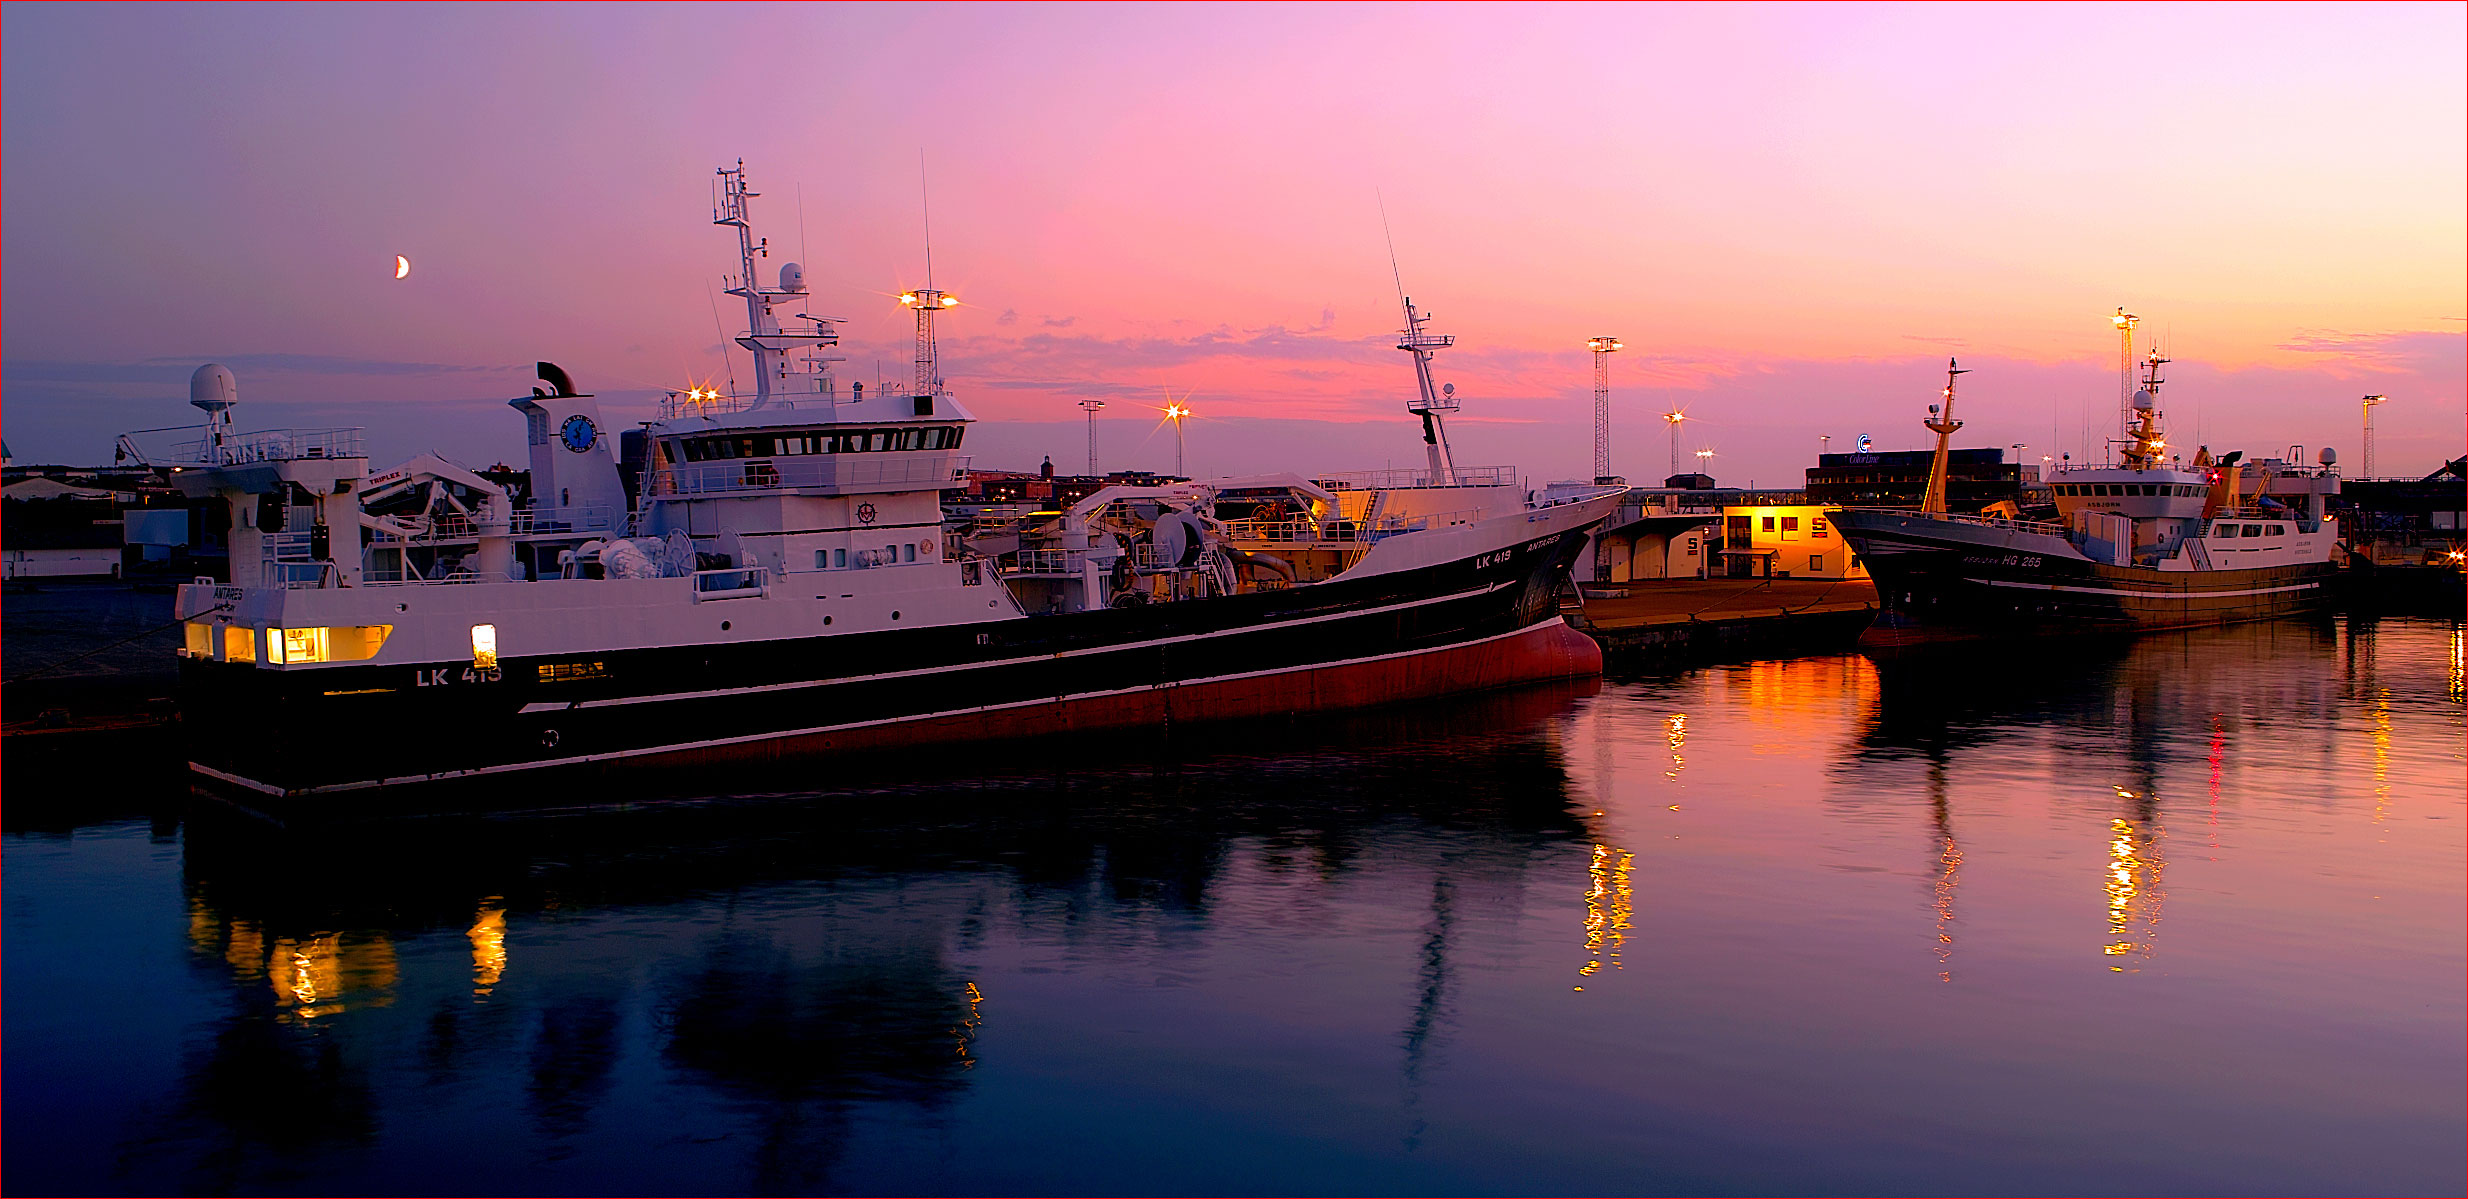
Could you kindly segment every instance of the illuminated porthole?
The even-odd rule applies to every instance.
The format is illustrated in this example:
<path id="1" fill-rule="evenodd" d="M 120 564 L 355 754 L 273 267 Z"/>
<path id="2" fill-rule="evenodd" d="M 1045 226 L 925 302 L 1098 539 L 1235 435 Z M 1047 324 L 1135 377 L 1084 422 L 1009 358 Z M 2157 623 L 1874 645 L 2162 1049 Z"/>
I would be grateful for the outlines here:
<path id="1" fill-rule="evenodd" d="M 478 624 L 471 627 L 471 648 L 475 668 L 488 669 L 496 667 L 498 663 L 496 631 L 493 624 Z"/>

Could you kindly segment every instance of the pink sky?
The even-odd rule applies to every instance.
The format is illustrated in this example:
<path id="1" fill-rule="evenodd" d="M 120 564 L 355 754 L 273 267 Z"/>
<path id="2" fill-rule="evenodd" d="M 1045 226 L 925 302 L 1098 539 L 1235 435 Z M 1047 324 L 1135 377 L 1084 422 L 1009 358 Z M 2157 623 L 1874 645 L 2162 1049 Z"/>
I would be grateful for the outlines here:
<path id="1" fill-rule="evenodd" d="M 1667 468 L 1659 411 L 1685 404 L 1724 481 L 1795 482 L 1824 436 L 1914 447 L 1948 353 L 1964 358 L 1963 444 L 2028 446 L 2024 457 L 2095 447 L 2115 406 L 2113 308 L 2139 312 L 2170 354 L 2172 440 L 2259 452 L 2332 444 L 2355 471 L 2361 393 L 2378 392 L 2379 473 L 2420 474 L 2467 449 L 2468 25 L 2460 6 L 2030 8 L 1109 7 L 349 9 L 7 7 L 0 56 L 5 432 L 20 460 L 104 461 L 118 429 L 186 422 L 185 375 L 210 358 L 239 372 L 245 425 L 367 424 L 378 460 L 434 448 L 472 462 L 519 455 L 519 425 L 500 401 L 526 389 L 533 358 L 559 360 L 625 420 L 648 416 L 650 395 L 720 369 L 710 290 L 733 256 L 707 214 L 712 167 L 744 157 L 772 244 L 805 261 L 819 311 L 846 317 L 851 377 L 902 371 L 909 331 L 887 294 L 922 280 L 918 154 L 931 171 L 937 282 L 968 300 L 943 326 L 948 381 L 979 412 L 978 466 L 1080 465 L 1080 396 L 1105 396 L 1104 466 L 1167 467 L 1173 447 L 1138 404 L 1190 393 L 1193 471 L 1338 470 L 1420 458 L 1380 209 L 1384 202 L 1407 288 L 1460 342 L 1439 364 L 1465 404 L 1456 439 L 1462 462 L 1515 462 L 1537 481 L 1590 471 L 1590 335 L 1616 334 L 1614 468 L 1642 482 Z"/>

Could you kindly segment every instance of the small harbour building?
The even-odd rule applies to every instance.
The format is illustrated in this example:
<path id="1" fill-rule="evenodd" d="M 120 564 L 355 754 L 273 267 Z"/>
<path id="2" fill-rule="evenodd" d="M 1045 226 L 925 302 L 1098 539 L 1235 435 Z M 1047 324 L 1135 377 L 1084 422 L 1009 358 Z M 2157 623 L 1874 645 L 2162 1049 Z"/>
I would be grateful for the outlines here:
<path id="1" fill-rule="evenodd" d="M 1723 560 L 1730 577 L 1781 578 L 1862 579 L 1869 575 L 1846 541 L 1834 530 L 1830 516 L 1835 509 L 1828 505 L 1805 503 L 1731 505 L 1723 510 Z"/>
<path id="2" fill-rule="evenodd" d="M 1734 507 L 1803 503 L 1805 498 L 1798 490 L 1759 490 L 1719 486 L 1710 475 L 1691 473 L 1667 477 L 1661 487 L 1630 488 L 1614 520 L 1599 537 L 1600 545 L 1579 560 L 1576 577 L 1593 591 L 1616 591 L 1628 584 L 1670 579 L 1722 578 L 1732 573 L 1725 559 L 1724 513 Z"/>

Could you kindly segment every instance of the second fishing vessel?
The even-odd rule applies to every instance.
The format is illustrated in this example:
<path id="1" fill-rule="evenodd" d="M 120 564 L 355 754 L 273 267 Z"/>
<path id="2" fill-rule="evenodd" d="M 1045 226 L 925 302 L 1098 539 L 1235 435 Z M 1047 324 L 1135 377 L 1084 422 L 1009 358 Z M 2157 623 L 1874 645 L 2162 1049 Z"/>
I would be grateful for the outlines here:
<path id="1" fill-rule="evenodd" d="M 1833 517 L 1875 579 L 1882 605 L 1863 643 L 1886 646 L 1953 638 L 2161 629 L 2251 620 L 2304 610 L 2321 604 L 2345 557 L 2329 500 L 2340 491 L 2335 454 L 2327 448 L 2309 465 L 2301 448 L 2250 463 L 2234 452 L 2214 461 L 2204 448 L 2189 463 L 2168 454 L 2159 402 L 2165 358 L 2154 349 L 2146 359 L 2115 464 L 2062 471 L 2051 481 L 2059 521 L 2024 521 L 2010 505 L 1974 515 L 1945 511 L 1945 474 L 1958 367 L 1950 361 L 1942 411 L 1933 404 L 1927 425 L 1939 440 L 1921 511 L 1849 507 Z"/>

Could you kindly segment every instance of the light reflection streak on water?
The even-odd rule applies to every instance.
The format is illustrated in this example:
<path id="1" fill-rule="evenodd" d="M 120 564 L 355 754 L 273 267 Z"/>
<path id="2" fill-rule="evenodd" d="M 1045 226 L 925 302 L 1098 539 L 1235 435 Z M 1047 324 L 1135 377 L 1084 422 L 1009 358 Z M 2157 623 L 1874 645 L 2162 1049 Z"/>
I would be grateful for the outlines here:
<path id="1" fill-rule="evenodd" d="M 2219 861 L 2219 766 L 2229 758 L 2229 725 L 2223 715 L 2211 712 L 2211 861 Z"/>
<path id="2" fill-rule="evenodd" d="M 976 981 L 964 982 L 964 995 L 967 1006 L 966 1014 L 960 1025 L 952 1030 L 955 1042 L 954 1051 L 964 1069 L 972 1069 L 976 1063 L 971 1050 L 972 1043 L 982 1022 L 981 1006 L 985 998 Z"/>
<path id="3" fill-rule="evenodd" d="M 1626 933 L 1631 928 L 1633 905 L 1632 871 L 1634 854 L 1609 843 L 1595 843 L 1589 867 L 1590 885 L 1585 897 L 1587 908 L 1584 924 L 1584 948 L 1588 959 L 1578 972 L 1581 978 L 1592 978 L 1607 965 L 1614 970 L 1620 969 Z"/>
<path id="4" fill-rule="evenodd" d="M 2450 652 L 2447 693 L 2452 700 L 2460 700 L 2468 696 L 2468 626 L 2456 626 L 2451 632 L 2449 643 Z"/>
<path id="5" fill-rule="evenodd" d="M 468 933 L 473 963 L 473 993 L 475 1000 L 487 998 L 501 980 L 507 964 L 505 941 L 505 916 L 502 896 L 491 896 L 482 900 L 473 925 Z"/>
<path id="6" fill-rule="evenodd" d="M 2111 819 L 2110 856 L 2105 888 L 2108 899 L 2109 942 L 2103 952 L 2110 958 L 2135 957 L 2148 960 L 2165 893 L 2162 886 L 2164 862 L 2159 853 L 2161 834 L 2154 812 L 2140 823 L 2122 817 Z M 2111 963 L 2112 972 L 2138 972 L 2123 963 Z M 2133 800 L 2138 797 L 2120 787 L 2118 797 Z M 2146 799 L 2145 811 L 2152 810 Z"/>
<path id="7" fill-rule="evenodd" d="M 2390 797 L 2389 762 L 2391 739 L 2391 692 L 2388 687 L 2376 688 L 2374 706 L 2372 710 L 2373 774 L 2375 784 L 2374 823 L 2381 824 L 2385 818 Z"/>
<path id="8" fill-rule="evenodd" d="M 1666 738 L 1671 757 L 1672 767 L 1663 775 L 1667 779 L 1676 779 L 1685 767 L 1683 751 L 1686 741 L 1686 714 L 1673 714 L 1666 720 Z"/>
<path id="9" fill-rule="evenodd" d="M 1939 980 L 1950 983 L 1953 946 L 1954 899 L 1959 883 L 1963 856 L 1950 824 L 1950 814 L 1941 792 L 1936 807 L 1936 821 L 1939 845 L 1938 871 L 1933 884 L 1933 905 L 1936 915 L 1937 952 L 1940 968 Z"/>

